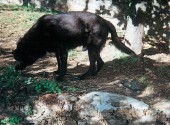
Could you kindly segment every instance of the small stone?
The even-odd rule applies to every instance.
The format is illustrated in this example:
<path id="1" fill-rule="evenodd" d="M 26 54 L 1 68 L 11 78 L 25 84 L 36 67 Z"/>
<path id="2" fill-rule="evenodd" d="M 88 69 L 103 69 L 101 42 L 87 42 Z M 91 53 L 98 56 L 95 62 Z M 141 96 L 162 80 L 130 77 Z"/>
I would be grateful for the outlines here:
<path id="1" fill-rule="evenodd" d="M 119 87 L 123 87 L 123 85 L 122 84 L 118 84 Z"/>
<path id="2" fill-rule="evenodd" d="M 141 92 L 142 91 L 137 91 L 137 94 L 140 94 Z"/>
<path id="3" fill-rule="evenodd" d="M 68 103 L 65 103 L 63 107 L 64 110 L 67 111 L 71 111 L 72 109 L 72 104 Z"/>
<path id="4" fill-rule="evenodd" d="M 125 82 L 123 85 L 133 91 L 140 91 L 141 90 L 139 84 L 138 86 L 138 82 L 134 80 L 130 82 Z"/>
<path id="5" fill-rule="evenodd" d="M 74 102 L 78 100 L 78 98 L 73 96 L 72 95 L 69 99 L 69 101 Z"/>
<path id="6" fill-rule="evenodd" d="M 58 100 L 62 101 L 67 99 L 67 95 L 65 94 L 61 94 L 58 96 Z"/>
<path id="7" fill-rule="evenodd" d="M 99 121 L 103 119 L 104 118 L 97 116 L 95 116 L 90 119 L 93 121 Z"/>
<path id="8" fill-rule="evenodd" d="M 78 125 L 86 125 L 87 123 L 88 122 L 78 121 Z"/>

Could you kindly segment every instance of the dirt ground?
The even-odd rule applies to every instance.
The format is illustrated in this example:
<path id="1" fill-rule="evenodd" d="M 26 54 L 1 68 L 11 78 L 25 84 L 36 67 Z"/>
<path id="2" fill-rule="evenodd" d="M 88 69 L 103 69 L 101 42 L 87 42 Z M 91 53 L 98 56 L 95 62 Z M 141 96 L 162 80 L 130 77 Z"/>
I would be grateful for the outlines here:
<path id="1" fill-rule="evenodd" d="M 68 87 L 77 88 L 77 90 L 73 92 L 79 94 L 95 91 L 104 91 L 121 94 L 133 97 L 143 101 L 148 104 L 152 104 L 156 102 L 161 100 L 166 99 L 170 100 L 170 54 L 162 53 L 156 48 L 152 46 L 145 45 L 144 52 L 144 62 L 136 61 L 134 57 L 123 58 L 124 54 L 118 51 L 111 45 L 109 45 L 109 40 L 101 53 L 101 55 L 105 63 L 104 66 L 97 76 L 90 77 L 84 80 L 78 80 L 76 77 L 87 70 L 89 64 L 87 52 L 82 52 L 80 47 L 76 49 L 76 55 L 70 55 L 68 59 L 68 73 L 65 77 L 64 81 L 62 83 L 62 92 L 69 92 L 64 89 Z M 28 67 L 22 72 L 25 76 L 30 77 L 30 76 L 37 79 L 44 77 L 48 79 L 54 79 L 53 71 L 57 70 L 57 66 L 56 61 L 54 54 L 49 54 L 49 52 L 46 56 L 40 59 L 33 65 Z M 15 61 L 11 53 L 14 48 L 15 50 L 17 40 L 22 36 L 23 32 L 19 34 L 14 32 L 12 34 L 6 37 L 0 37 L 0 67 L 5 67 L 9 65 L 14 65 Z M 138 91 L 134 91 L 128 88 L 123 84 L 133 82 L 131 81 L 136 81 L 140 88 Z M 0 34 L 3 33 L 3 29 L 0 29 Z"/>

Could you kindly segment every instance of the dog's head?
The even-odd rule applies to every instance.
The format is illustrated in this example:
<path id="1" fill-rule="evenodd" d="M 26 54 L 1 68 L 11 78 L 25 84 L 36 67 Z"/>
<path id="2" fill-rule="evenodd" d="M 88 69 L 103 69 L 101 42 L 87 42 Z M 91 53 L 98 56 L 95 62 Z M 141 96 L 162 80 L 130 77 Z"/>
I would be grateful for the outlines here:
<path id="1" fill-rule="evenodd" d="M 32 50 L 31 52 L 31 47 L 28 42 L 23 40 L 25 39 L 21 38 L 20 39 L 18 43 L 17 42 L 17 47 L 12 53 L 14 57 L 14 58 L 17 62 L 15 68 L 17 70 L 22 70 L 26 68 L 26 66 L 31 65 L 35 62 L 37 58 L 36 58 L 35 54 L 33 54 Z"/>

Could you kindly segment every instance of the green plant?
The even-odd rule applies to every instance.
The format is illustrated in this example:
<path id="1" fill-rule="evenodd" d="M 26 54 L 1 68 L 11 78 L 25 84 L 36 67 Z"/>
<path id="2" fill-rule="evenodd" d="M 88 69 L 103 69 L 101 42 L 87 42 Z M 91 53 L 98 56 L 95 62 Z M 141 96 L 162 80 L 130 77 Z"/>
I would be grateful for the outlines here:
<path id="1" fill-rule="evenodd" d="M 145 87 L 149 86 L 150 84 L 150 82 L 146 76 L 141 76 L 138 80 L 141 85 Z"/>
<path id="2" fill-rule="evenodd" d="M 140 61 L 141 60 L 137 57 L 131 57 L 130 60 L 131 63 L 136 63 Z"/>
<path id="3" fill-rule="evenodd" d="M 21 123 L 21 118 L 17 116 L 11 116 L 8 118 L 6 118 L 0 121 L 1 124 L 16 125 L 19 125 L 20 121 Z"/>
<path id="4" fill-rule="evenodd" d="M 20 83 L 21 79 L 21 74 L 15 71 L 13 66 L 9 66 L 7 67 L 2 70 L 1 69 L 0 82 L 0 93 L 4 93 L 2 94 L 0 94 L 0 101 L 1 99 L 0 103 L 3 103 L 7 105 L 8 104 L 12 102 L 13 102 L 13 98 L 14 100 L 17 95 L 18 90 L 22 87 L 19 87 L 22 85 Z"/>
<path id="5" fill-rule="evenodd" d="M 17 96 L 23 94 L 23 96 L 29 92 L 30 93 L 38 94 L 41 93 L 60 93 L 61 91 L 57 83 L 51 80 L 42 79 L 40 80 L 39 81 L 31 77 L 23 77 L 22 74 L 15 71 L 13 66 L 9 66 L 5 68 L 0 70 L 0 93 L 4 93 L 2 94 L 0 94 L 0 103 L 2 103 L 9 104 L 14 102 L 14 100 L 16 101 L 18 100 L 15 100 Z"/>
<path id="6" fill-rule="evenodd" d="M 57 83 L 53 81 L 49 80 L 42 79 L 38 82 L 36 81 L 34 82 L 35 86 L 35 91 L 38 93 L 42 92 L 45 93 L 60 93 L 61 91 L 61 89 L 59 88 Z"/>
<path id="7" fill-rule="evenodd" d="M 65 90 L 72 92 L 78 91 L 78 88 L 76 87 L 67 87 L 67 89 Z"/>
<path id="8" fill-rule="evenodd" d="M 25 105 L 23 113 L 27 116 L 34 114 L 33 113 L 33 108 L 30 104 L 26 104 L 28 105 Z"/>
<path id="9" fill-rule="evenodd" d="M 13 66 L 9 66 L 7 67 L 6 67 L 4 71 L 0 76 L 0 82 L 1 88 L 6 87 L 12 88 L 11 87 L 13 88 L 15 86 L 16 80 L 17 82 L 20 78 L 19 77 L 20 75 L 21 74 L 15 71 Z"/>
<path id="10" fill-rule="evenodd" d="M 18 6 L 4 6 L 0 4 L 0 11 L 1 9 L 3 10 L 14 10 L 11 12 L 7 12 L 5 11 L 3 15 L 2 13 L 0 17 L 1 22 L 0 29 L 3 29 L 2 33 L 0 35 L 1 38 L 5 38 L 5 39 L 12 35 L 14 36 L 19 34 L 23 34 L 23 32 L 27 31 L 35 22 L 38 18 L 45 14 L 44 12 L 32 11 L 27 11 L 22 8 Z M 8 14 L 10 16 L 5 16 Z M 17 7 L 19 9 L 16 9 Z M 14 7 L 15 9 L 13 9 Z M 14 28 L 11 28 L 12 27 Z"/>
<path id="11" fill-rule="evenodd" d="M 137 57 L 130 57 L 126 56 L 128 57 L 123 57 L 119 59 L 124 63 L 128 63 L 126 62 L 132 63 L 136 63 L 140 61 L 141 60 Z"/>
<path id="12" fill-rule="evenodd" d="M 28 77 L 30 78 L 25 78 L 24 83 L 25 84 L 30 85 L 28 84 L 32 84 L 34 80 L 32 79 L 34 78 Z"/>
<path id="13" fill-rule="evenodd" d="M 127 63 L 129 61 L 129 57 L 121 57 L 120 60 L 121 61 L 124 63 Z"/>
<path id="14" fill-rule="evenodd" d="M 34 8 L 36 7 L 32 5 L 24 6 L 13 5 L 11 4 L 12 5 L 0 4 L 0 10 L 1 10 L 5 11 L 4 10 L 8 11 L 6 10 L 11 11 L 21 11 L 34 12 L 38 12 L 53 13 L 61 13 L 61 11 L 54 10 L 50 8 L 40 7 L 42 8 Z"/>

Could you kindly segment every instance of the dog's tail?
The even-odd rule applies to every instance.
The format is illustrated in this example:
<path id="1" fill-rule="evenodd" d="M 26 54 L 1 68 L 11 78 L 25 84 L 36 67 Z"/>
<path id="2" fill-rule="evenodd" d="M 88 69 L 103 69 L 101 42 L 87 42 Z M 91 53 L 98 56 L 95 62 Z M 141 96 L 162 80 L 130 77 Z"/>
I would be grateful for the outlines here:
<path id="1" fill-rule="evenodd" d="M 134 51 L 133 51 L 129 48 L 126 46 L 125 45 L 125 44 L 120 41 L 117 34 L 116 30 L 113 24 L 110 22 L 106 20 L 107 26 L 108 24 L 109 31 L 111 34 L 112 42 L 115 46 L 117 48 L 123 52 L 127 54 L 131 54 L 136 55 Z"/>

